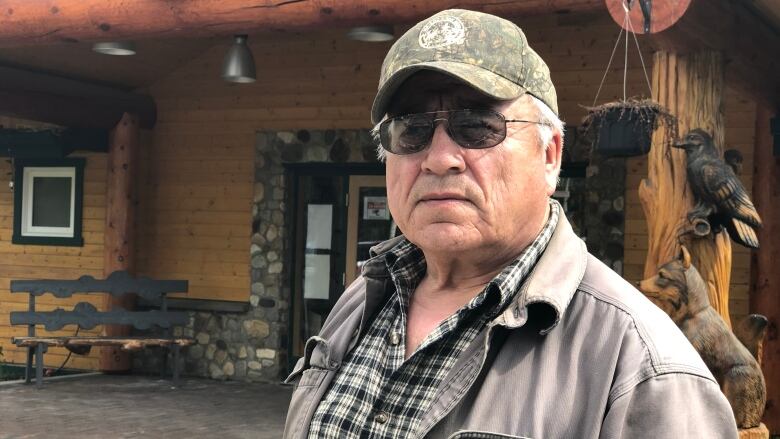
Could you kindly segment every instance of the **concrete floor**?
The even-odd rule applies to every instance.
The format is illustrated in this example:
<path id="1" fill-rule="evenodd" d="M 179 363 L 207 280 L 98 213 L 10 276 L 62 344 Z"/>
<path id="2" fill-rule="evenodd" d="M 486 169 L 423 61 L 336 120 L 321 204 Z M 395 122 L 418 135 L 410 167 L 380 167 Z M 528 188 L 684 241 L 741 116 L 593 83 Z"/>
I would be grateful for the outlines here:
<path id="1" fill-rule="evenodd" d="M 85 376 L 45 381 L 42 390 L 35 386 L 9 382 L 0 385 L 0 438 L 212 438 L 278 438 L 282 436 L 286 411 L 292 391 L 291 387 L 274 384 L 257 384 L 234 382 L 222 382 L 203 379 L 184 379 L 182 388 L 173 388 L 170 382 L 151 377 L 92 374 Z"/>

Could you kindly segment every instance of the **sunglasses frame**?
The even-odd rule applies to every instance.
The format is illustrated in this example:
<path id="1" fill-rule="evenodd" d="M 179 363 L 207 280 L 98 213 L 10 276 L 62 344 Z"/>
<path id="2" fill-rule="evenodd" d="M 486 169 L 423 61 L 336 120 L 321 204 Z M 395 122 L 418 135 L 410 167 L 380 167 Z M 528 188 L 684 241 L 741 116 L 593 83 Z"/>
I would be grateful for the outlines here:
<path id="1" fill-rule="evenodd" d="M 491 148 L 499 144 L 505 140 L 507 132 L 506 127 L 506 123 L 522 122 L 548 126 L 553 126 L 549 123 L 545 122 L 520 119 L 507 119 L 502 113 L 489 109 L 458 109 L 456 110 L 446 110 L 416 113 L 411 113 L 390 117 L 382 121 L 377 125 L 376 129 L 379 134 L 379 145 L 386 151 L 392 154 L 399 155 L 409 155 L 418 153 L 426 150 L 430 147 L 436 127 L 438 122 L 443 121 L 447 122 L 445 130 L 450 138 L 461 147 L 467 149 L 486 149 Z M 494 144 L 489 146 L 482 146 L 476 147 L 472 145 L 464 145 L 454 138 L 450 130 L 449 117 L 435 117 L 429 120 L 432 128 L 430 135 L 426 141 L 425 145 L 419 150 L 411 150 L 408 152 L 398 152 L 391 150 L 389 146 L 382 142 L 383 132 L 392 121 L 414 116 L 448 114 L 459 113 L 462 112 L 471 112 L 490 113 L 495 115 L 504 122 L 504 127 L 501 139 Z"/>

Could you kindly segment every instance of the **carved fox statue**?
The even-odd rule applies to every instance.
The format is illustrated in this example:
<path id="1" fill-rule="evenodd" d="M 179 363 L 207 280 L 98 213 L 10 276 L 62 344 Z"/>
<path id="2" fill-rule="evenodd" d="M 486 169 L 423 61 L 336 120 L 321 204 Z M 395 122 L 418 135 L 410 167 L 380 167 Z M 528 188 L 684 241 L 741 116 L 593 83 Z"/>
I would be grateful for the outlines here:
<path id="1" fill-rule="evenodd" d="M 750 316 L 738 326 L 741 342 L 710 304 L 705 283 L 695 267 L 691 263 L 691 257 L 686 248 L 681 247 L 681 257 L 661 266 L 657 275 L 639 282 L 639 288 L 649 299 L 666 312 L 679 327 L 700 355 L 719 383 L 723 392 L 729 401 L 739 428 L 751 428 L 759 425 L 764 411 L 766 400 L 766 389 L 763 375 L 755 358 L 760 351 L 760 343 L 766 331 L 766 318 L 756 315 Z"/>

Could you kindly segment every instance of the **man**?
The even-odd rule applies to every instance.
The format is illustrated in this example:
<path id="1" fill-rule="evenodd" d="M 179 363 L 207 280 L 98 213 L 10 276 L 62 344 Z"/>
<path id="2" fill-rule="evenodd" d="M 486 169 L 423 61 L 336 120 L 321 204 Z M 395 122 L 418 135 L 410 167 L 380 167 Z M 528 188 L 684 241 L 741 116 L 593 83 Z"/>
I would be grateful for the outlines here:
<path id="1" fill-rule="evenodd" d="M 555 189 L 561 162 L 562 124 L 558 119 L 556 94 L 546 64 L 528 45 L 522 31 L 510 22 L 487 14 L 450 9 L 417 24 L 395 43 L 385 60 L 372 114 L 386 167 L 389 210 L 404 235 L 375 247 L 358 280 L 347 289 L 330 314 L 319 336 L 311 338 L 288 381 L 296 384 L 286 426 L 287 438 L 489 438 L 736 437 L 736 427 L 730 408 L 703 362 L 671 321 L 625 281 L 587 253 L 582 241 L 573 233 L 558 203 L 549 199 Z"/>

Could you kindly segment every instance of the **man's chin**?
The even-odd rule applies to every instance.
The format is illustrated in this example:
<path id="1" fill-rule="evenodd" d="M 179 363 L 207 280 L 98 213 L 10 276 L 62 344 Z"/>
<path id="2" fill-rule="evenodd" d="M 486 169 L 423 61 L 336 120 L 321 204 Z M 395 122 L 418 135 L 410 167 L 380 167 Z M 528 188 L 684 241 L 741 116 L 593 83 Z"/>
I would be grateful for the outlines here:
<path id="1" fill-rule="evenodd" d="M 468 227 L 458 224 L 446 222 L 427 224 L 426 226 L 411 230 L 404 235 L 412 242 L 424 251 L 440 252 L 449 251 L 465 251 L 480 246 L 481 242 L 481 235 L 472 227 Z"/>

